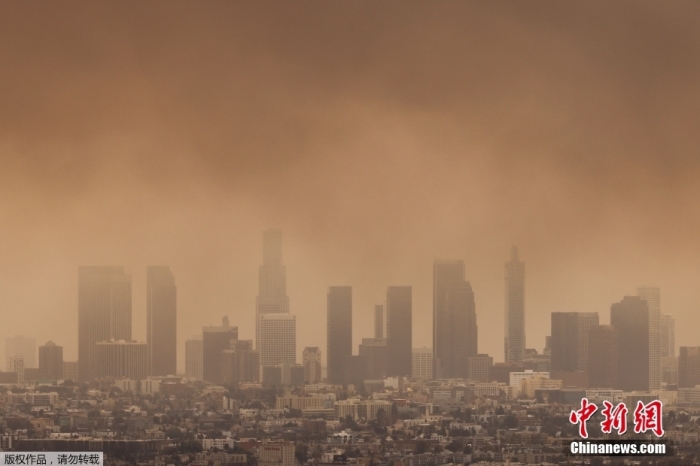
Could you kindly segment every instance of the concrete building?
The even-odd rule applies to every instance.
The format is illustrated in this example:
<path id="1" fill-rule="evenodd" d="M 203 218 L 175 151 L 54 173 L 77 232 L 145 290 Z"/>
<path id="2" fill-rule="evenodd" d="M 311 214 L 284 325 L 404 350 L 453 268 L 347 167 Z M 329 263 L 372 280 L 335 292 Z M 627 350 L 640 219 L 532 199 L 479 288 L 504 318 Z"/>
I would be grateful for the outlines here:
<path id="1" fill-rule="evenodd" d="M 553 312 L 551 316 L 551 336 L 550 340 L 551 348 L 551 372 L 565 372 L 588 371 L 589 349 L 589 336 L 591 327 L 599 325 L 599 313 L 591 312 Z"/>
<path id="2" fill-rule="evenodd" d="M 63 379 L 63 347 L 59 346 L 49 340 L 45 345 L 39 347 L 39 369 L 40 377 L 52 380 L 58 380 Z"/>
<path id="3" fill-rule="evenodd" d="M 97 364 L 97 372 L 94 378 L 102 378 L 106 377 L 119 378 L 127 378 L 137 380 L 144 380 L 147 376 L 147 367 L 148 363 L 147 352 L 147 344 L 142 342 L 117 340 L 112 341 L 98 342 L 96 345 L 95 360 Z"/>
<path id="4" fill-rule="evenodd" d="M 259 346 L 260 358 L 260 364 L 263 366 L 272 366 L 280 364 L 296 364 L 296 319 L 294 315 L 279 313 L 269 313 L 260 316 L 260 342 Z"/>
<path id="5" fill-rule="evenodd" d="M 689 347 L 681 346 L 679 351 L 678 366 L 678 388 L 693 388 L 697 385 L 700 385 L 700 347 Z"/>
<path id="6" fill-rule="evenodd" d="M 175 375 L 177 371 L 177 291 L 174 276 L 168 266 L 148 266 L 147 271 L 147 334 L 149 375 L 159 376 Z"/>
<path id="7" fill-rule="evenodd" d="M 104 370 L 97 364 L 97 343 L 113 340 L 132 341 L 132 311 L 131 276 L 124 273 L 123 267 L 111 266 L 84 266 L 79 268 L 78 311 L 78 347 L 79 381 L 88 381 L 98 376 Z"/>
<path id="8" fill-rule="evenodd" d="M 260 319 L 263 314 L 286 314 L 290 313 L 289 299 L 286 293 L 286 268 L 283 263 L 283 251 L 282 230 L 272 229 L 263 232 L 263 263 L 259 269 L 259 291 L 256 303 L 256 347 L 261 353 L 262 358 L 264 353 L 260 347 L 261 337 Z"/>
<path id="9" fill-rule="evenodd" d="M 451 325 L 452 318 L 448 310 L 448 294 L 453 285 L 464 282 L 464 263 L 460 260 L 436 260 L 433 266 L 433 370 L 434 378 L 444 378 L 453 377 L 451 362 L 455 344 L 454 340 L 455 334 Z"/>
<path id="10" fill-rule="evenodd" d="M 77 381 L 79 376 L 79 365 L 77 361 L 63 361 L 63 380 L 68 380 Z"/>
<path id="11" fill-rule="evenodd" d="M 603 388 L 612 389 L 618 387 L 619 383 L 619 362 L 618 333 L 615 327 L 608 325 L 595 325 L 589 329 L 588 386 L 592 388 Z"/>
<path id="12" fill-rule="evenodd" d="M 387 340 L 383 338 L 363 338 L 359 348 L 359 356 L 364 357 L 366 362 L 365 378 L 370 379 L 384 379 L 387 375 L 388 353 Z"/>
<path id="13" fill-rule="evenodd" d="M 381 339 L 385 338 L 384 325 L 384 309 L 383 305 L 375 305 L 374 314 L 374 338 Z"/>
<path id="14" fill-rule="evenodd" d="M 470 356 L 468 359 L 467 379 L 476 382 L 491 382 L 491 377 L 490 373 L 493 366 L 493 358 L 486 354 L 477 354 L 479 355 Z"/>
<path id="15" fill-rule="evenodd" d="M 220 356 L 223 351 L 230 348 L 232 340 L 238 340 L 238 327 L 229 325 L 228 316 L 223 316 L 221 326 L 209 326 L 203 327 L 202 352 L 203 361 L 202 370 L 202 376 L 203 380 L 217 384 L 222 383 L 220 367 L 221 367 L 221 360 Z"/>
<path id="16" fill-rule="evenodd" d="M 25 372 L 24 357 L 20 355 L 16 356 L 10 357 L 10 366 L 11 370 L 7 372 L 12 372 L 17 374 L 16 378 L 17 382 L 21 384 L 25 382 Z"/>
<path id="17" fill-rule="evenodd" d="M 296 466 L 295 447 L 294 443 L 278 440 L 264 439 L 261 446 L 259 447 L 258 462 L 258 466 Z"/>
<path id="18" fill-rule="evenodd" d="M 412 367 L 412 286 L 391 286 L 387 288 L 386 317 L 387 339 L 387 376 L 410 376 Z"/>
<path id="19" fill-rule="evenodd" d="M 260 382 L 260 358 L 259 351 L 253 349 L 253 340 L 233 340 L 229 349 L 222 351 L 221 356 L 221 375 L 222 383 L 229 385 L 236 386 L 240 383 L 256 383 Z"/>
<path id="20" fill-rule="evenodd" d="M 505 264 L 505 334 L 504 351 L 506 363 L 519 363 L 523 361 L 526 344 L 525 337 L 525 263 L 519 260 L 518 249 L 514 245 L 511 249 L 511 260 Z"/>
<path id="21" fill-rule="evenodd" d="M 611 306 L 611 325 L 617 330 L 618 340 L 619 367 L 618 374 L 618 386 L 614 387 L 626 391 L 648 391 L 650 378 L 649 373 L 650 366 L 649 359 L 650 352 L 649 347 L 649 339 L 651 334 L 649 328 L 649 308 L 646 300 L 635 296 L 626 296 L 622 301 Z"/>
<path id="22" fill-rule="evenodd" d="M 303 352 L 304 380 L 306 384 L 314 384 L 322 382 L 322 354 L 320 348 L 316 347 L 306 347 Z"/>
<path id="23" fill-rule="evenodd" d="M 329 383 L 338 384 L 344 384 L 344 364 L 347 358 L 352 355 L 352 286 L 333 286 L 328 289 L 327 300 L 327 370 Z"/>
<path id="24" fill-rule="evenodd" d="M 431 348 L 424 347 L 420 348 L 413 348 L 412 353 L 412 372 L 411 376 L 416 379 L 429 380 L 433 380 L 433 351 Z"/>
<path id="25" fill-rule="evenodd" d="M 639 287 L 636 294 L 647 303 L 649 312 L 649 354 L 648 358 L 649 364 L 649 390 L 657 390 L 661 389 L 662 373 L 661 363 L 662 349 L 660 297 L 660 289 L 656 287 Z"/>
<path id="26" fill-rule="evenodd" d="M 187 377 L 199 380 L 203 380 L 203 341 L 201 336 L 194 336 L 185 342 L 185 372 Z"/>

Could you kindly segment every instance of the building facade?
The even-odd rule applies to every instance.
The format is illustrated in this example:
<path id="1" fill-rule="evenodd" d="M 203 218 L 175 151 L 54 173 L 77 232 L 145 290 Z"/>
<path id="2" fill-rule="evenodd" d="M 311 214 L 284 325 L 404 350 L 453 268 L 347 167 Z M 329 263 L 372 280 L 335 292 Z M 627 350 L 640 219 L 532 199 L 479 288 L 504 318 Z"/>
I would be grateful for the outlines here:
<path id="1" fill-rule="evenodd" d="M 640 287 L 637 291 L 637 296 L 646 301 L 649 311 L 649 390 L 657 390 L 661 389 L 662 375 L 661 361 L 662 353 L 661 318 L 660 301 L 660 289 L 656 287 Z"/>
<path id="2" fill-rule="evenodd" d="M 322 353 L 319 347 L 306 347 L 303 352 L 304 380 L 306 384 L 316 384 L 322 382 Z"/>
<path id="3" fill-rule="evenodd" d="M 114 341 L 98 342 L 96 345 L 97 378 L 111 377 L 112 378 L 125 378 L 137 380 L 144 380 L 147 376 L 147 367 L 148 363 L 147 352 L 147 344 L 143 342 L 127 341 Z"/>
<path id="4" fill-rule="evenodd" d="M 231 341 L 238 340 L 238 327 L 228 325 L 230 324 L 227 316 L 223 317 L 221 326 L 209 326 L 203 327 L 202 340 L 202 355 L 203 359 L 202 368 L 202 379 L 206 381 L 219 384 L 222 383 L 220 367 L 220 354 L 231 347 Z"/>
<path id="5" fill-rule="evenodd" d="M 434 360 L 432 348 L 423 347 L 421 348 L 412 348 L 412 372 L 411 376 L 416 379 L 429 380 L 433 380 L 433 360 Z"/>
<path id="6" fill-rule="evenodd" d="M 391 286 L 387 288 L 386 317 L 387 341 L 387 376 L 410 376 L 412 369 L 412 286 Z"/>
<path id="7" fill-rule="evenodd" d="M 598 313 L 590 312 L 556 312 L 551 314 L 551 337 L 550 341 L 551 361 L 551 371 L 556 372 L 588 371 L 589 349 L 589 339 L 590 329 L 600 323 Z"/>
<path id="8" fill-rule="evenodd" d="M 464 282 L 464 263 L 460 260 L 436 260 L 433 267 L 433 373 L 435 378 L 444 378 L 451 377 L 450 361 L 454 346 L 452 329 L 450 323 L 450 318 L 447 307 L 447 301 L 448 293 L 454 284 Z"/>
<path id="9" fill-rule="evenodd" d="M 63 379 L 63 348 L 50 341 L 44 345 L 39 347 L 39 369 L 40 377 L 49 379 L 50 380 L 58 380 Z"/>
<path id="10" fill-rule="evenodd" d="M 260 355 L 260 364 L 263 366 L 272 366 L 280 364 L 296 364 L 296 319 L 294 315 L 286 314 L 264 314 L 260 316 L 260 343 L 259 347 Z"/>
<path id="11" fill-rule="evenodd" d="M 327 300 L 327 371 L 329 383 L 338 384 L 344 384 L 344 364 L 348 357 L 352 355 L 352 286 L 333 286 L 328 289 Z"/>
<path id="12" fill-rule="evenodd" d="M 649 308 L 647 302 L 638 296 L 625 296 L 622 301 L 611 306 L 611 325 L 617 330 L 618 340 L 618 387 L 612 387 L 628 391 L 648 391 L 650 378 L 649 373 L 649 339 L 650 335 L 649 324 Z"/>
<path id="13" fill-rule="evenodd" d="M 697 385 L 700 385 L 700 347 L 687 347 L 681 346 L 679 350 L 678 367 L 678 388 L 693 388 Z"/>
<path id="14" fill-rule="evenodd" d="M 201 337 L 194 336 L 185 342 L 185 373 L 187 377 L 199 380 L 203 380 L 203 341 Z"/>
<path id="15" fill-rule="evenodd" d="M 271 229 L 263 232 L 263 263 L 259 269 L 259 291 L 256 302 L 256 349 L 261 350 L 260 346 L 261 336 L 260 319 L 263 314 L 286 314 L 290 313 L 289 299 L 286 293 L 286 268 L 283 263 L 283 243 L 281 230 Z"/>
<path id="16" fill-rule="evenodd" d="M 177 371 L 177 290 L 174 277 L 168 266 L 148 266 L 147 271 L 147 335 L 149 374 L 157 376 L 175 375 Z"/>
<path id="17" fill-rule="evenodd" d="M 590 388 L 602 388 L 613 389 L 619 386 L 619 362 L 618 333 L 615 327 L 611 325 L 595 325 L 589 329 L 588 364 L 588 384 Z"/>
<path id="18" fill-rule="evenodd" d="M 511 249 L 511 260 L 505 264 L 505 332 L 504 351 L 506 363 L 519 363 L 523 361 L 526 344 L 525 339 L 525 263 L 519 260 L 518 249 L 514 245 Z"/>

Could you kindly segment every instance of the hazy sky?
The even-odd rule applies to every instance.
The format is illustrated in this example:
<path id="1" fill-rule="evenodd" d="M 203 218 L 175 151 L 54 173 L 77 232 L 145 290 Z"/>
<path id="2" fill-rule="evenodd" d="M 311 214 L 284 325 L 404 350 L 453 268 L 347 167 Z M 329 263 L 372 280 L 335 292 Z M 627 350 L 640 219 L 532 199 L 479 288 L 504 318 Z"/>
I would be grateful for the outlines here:
<path id="1" fill-rule="evenodd" d="M 503 360 L 504 263 L 514 243 L 526 265 L 527 346 L 542 349 L 553 311 L 597 311 L 607 324 L 610 305 L 643 284 L 662 287 L 662 312 L 676 315 L 678 344 L 700 346 L 700 156 L 700 2 L 347 2 L 121 2 L 1 2 L 0 16 L 0 337 L 23 334 L 64 345 L 67 360 L 77 358 L 77 278 L 79 265 L 124 265 L 133 276 L 135 337 L 145 339 L 145 266 L 171 265 L 179 287 L 179 366 L 184 369 L 184 339 L 228 314 L 243 338 L 252 338 L 263 229 L 283 228 L 291 310 L 298 316 L 298 359 L 304 346 L 325 346 L 326 289 L 330 285 L 353 285 L 355 343 L 372 334 L 372 305 L 384 302 L 386 285 L 413 285 L 414 346 L 431 345 L 433 259 L 463 258 L 476 298 L 481 350 Z"/>

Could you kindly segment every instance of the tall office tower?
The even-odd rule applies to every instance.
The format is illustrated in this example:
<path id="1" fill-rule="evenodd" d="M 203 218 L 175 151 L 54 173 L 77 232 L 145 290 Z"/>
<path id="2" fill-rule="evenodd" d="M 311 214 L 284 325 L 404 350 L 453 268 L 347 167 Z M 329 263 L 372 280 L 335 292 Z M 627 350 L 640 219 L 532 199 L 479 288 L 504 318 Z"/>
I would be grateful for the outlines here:
<path id="1" fill-rule="evenodd" d="M 117 266 L 83 266 L 79 268 L 78 312 L 79 316 L 78 329 L 78 348 L 79 378 L 82 382 L 96 377 L 99 369 L 96 362 L 96 344 L 102 341 L 117 340 L 132 341 L 132 309 L 131 276 L 124 273 L 123 267 Z"/>
<path id="2" fill-rule="evenodd" d="M 693 388 L 697 385 L 700 385 L 700 347 L 686 347 L 682 346 L 679 348 L 678 371 L 678 388 Z"/>
<path id="3" fill-rule="evenodd" d="M 565 372 L 588 371 L 589 347 L 589 337 L 591 327 L 599 325 L 598 313 L 586 312 L 553 312 L 551 316 L 551 372 Z"/>
<path id="4" fill-rule="evenodd" d="M 660 324 L 661 334 L 661 348 L 660 350 L 662 358 L 667 357 L 675 357 L 675 318 L 671 315 L 662 315 Z"/>
<path id="5" fill-rule="evenodd" d="M 229 321 L 227 316 L 223 317 L 221 326 L 209 326 L 203 327 L 202 344 L 202 356 L 203 360 L 202 367 L 202 379 L 217 384 L 222 383 L 220 368 L 220 356 L 223 351 L 231 347 L 231 340 L 238 340 L 238 327 L 233 327 L 229 325 Z"/>
<path id="6" fill-rule="evenodd" d="M 289 313 L 289 299 L 286 293 L 286 268 L 283 264 L 282 230 L 268 230 L 263 233 L 263 264 L 259 270 L 259 292 L 256 303 L 256 349 L 260 349 L 260 316 L 266 314 L 280 314 Z"/>
<path id="7" fill-rule="evenodd" d="M 168 266 L 148 266 L 147 271 L 147 335 L 149 374 L 156 376 L 176 375 L 176 366 L 177 345 L 176 341 L 177 329 L 177 308 L 176 289 L 174 277 Z"/>
<path id="8" fill-rule="evenodd" d="M 366 363 L 366 369 L 365 374 L 367 379 L 372 379 L 376 380 L 385 378 L 387 374 L 387 364 L 388 360 L 387 345 L 387 340 L 383 338 L 363 338 L 359 350 L 359 356 L 365 357 Z"/>
<path id="9" fill-rule="evenodd" d="M 434 360 L 432 348 L 424 347 L 420 348 L 412 348 L 412 377 L 417 379 L 428 380 L 432 380 L 434 372 L 433 369 L 433 364 Z"/>
<path id="10" fill-rule="evenodd" d="M 63 379 L 63 347 L 59 346 L 49 340 L 45 345 L 39 347 L 39 370 L 41 378 L 46 378 L 50 380 L 58 380 Z"/>
<path id="11" fill-rule="evenodd" d="M 447 341 L 446 347 L 448 350 L 441 359 L 441 378 L 466 378 L 468 370 L 468 361 L 471 356 L 475 356 L 478 352 L 478 335 L 475 308 L 474 294 L 470 282 L 460 281 L 453 284 L 447 288 L 445 314 L 447 326 L 443 334 Z"/>
<path id="12" fill-rule="evenodd" d="M 309 384 L 316 384 L 322 382 L 322 354 L 320 348 L 316 347 L 306 347 L 303 351 L 304 381 Z"/>
<path id="13" fill-rule="evenodd" d="M 374 338 L 379 339 L 384 339 L 384 310 L 383 305 L 375 305 L 374 316 Z"/>
<path id="14" fill-rule="evenodd" d="M 411 376 L 412 366 L 412 286 L 390 286 L 387 290 L 387 301 L 386 305 L 387 315 L 387 376 Z"/>
<path id="15" fill-rule="evenodd" d="M 618 331 L 611 325 L 594 325 L 589 329 L 588 362 L 588 385 L 592 388 L 616 388 L 619 384 L 619 364 Z"/>
<path id="16" fill-rule="evenodd" d="M 443 364 L 449 364 L 453 350 L 453 332 L 450 325 L 451 320 L 447 308 L 447 296 L 449 291 L 454 284 L 464 282 L 464 263 L 460 260 L 438 260 L 434 262 L 433 271 L 433 368 L 434 378 L 453 377 L 449 368 L 443 371 Z"/>
<path id="17" fill-rule="evenodd" d="M 661 323 L 660 300 L 660 289 L 656 287 L 639 287 L 636 295 L 646 301 L 649 309 L 649 390 L 657 390 L 661 388 L 662 371 L 661 366 Z"/>
<path id="18" fill-rule="evenodd" d="M 493 365 L 493 358 L 486 354 L 477 354 L 468 358 L 468 370 L 466 378 L 472 381 L 487 382 L 491 382 L 490 372 Z"/>
<path id="19" fill-rule="evenodd" d="M 13 356 L 9 358 L 10 369 L 12 369 L 7 372 L 12 372 L 17 373 L 17 383 L 25 383 L 25 368 L 24 357 L 20 355 L 16 355 L 18 356 Z"/>
<path id="20" fill-rule="evenodd" d="M 506 363 L 519 363 L 523 361 L 525 348 L 525 264 L 519 260 L 517 247 L 513 246 L 511 249 L 511 260 L 505 264 L 505 342 L 504 346 Z"/>
<path id="21" fill-rule="evenodd" d="M 23 363 L 25 368 L 36 368 L 36 339 L 22 336 L 6 337 L 5 346 L 6 366 L 8 372 L 13 372 L 12 367 L 12 358 L 20 356 L 23 358 Z"/>
<path id="22" fill-rule="evenodd" d="M 649 325 L 649 308 L 646 301 L 637 296 L 625 296 L 622 301 L 611 306 L 611 324 L 617 330 L 618 338 L 618 350 L 619 357 L 618 384 L 617 388 L 626 391 L 649 391 L 649 354 L 649 340 L 650 336 Z"/>
<path id="23" fill-rule="evenodd" d="M 63 361 L 63 380 L 68 380 L 77 381 L 79 377 L 79 365 L 77 361 Z"/>
<path id="24" fill-rule="evenodd" d="M 259 351 L 253 349 L 253 344 L 252 340 L 242 340 L 238 341 L 233 341 L 230 349 L 224 350 L 221 354 L 221 370 L 223 383 L 236 386 L 239 383 L 256 383 L 260 381 L 260 356 Z"/>
<path id="25" fill-rule="evenodd" d="M 96 377 L 101 378 L 105 377 L 122 378 L 127 378 L 137 380 L 141 380 L 147 378 L 147 369 L 148 359 L 147 344 L 144 342 L 128 341 L 103 341 L 96 344 L 95 358 L 97 362 L 97 372 Z"/>
<path id="26" fill-rule="evenodd" d="M 201 336 L 194 336 L 185 342 L 185 372 L 187 377 L 199 380 L 203 380 L 203 341 Z"/>
<path id="27" fill-rule="evenodd" d="M 276 313 L 278 314 L 264 314 L 260 316 L 260 342 L 259 346 L 260 358 L 260 364 L 263 366 L 272 366 L 282 364 L 296 364 L 296 319 L 294 315 Z"/>
<path id="28" fill-rule="evenodd" d="M 327 298 L 327 374 L 328 382 L 332 384 L 344 384 L 344 365 L 347 358 L 352 355 L 352 286 L 331 286 L 328 291 Z"/>

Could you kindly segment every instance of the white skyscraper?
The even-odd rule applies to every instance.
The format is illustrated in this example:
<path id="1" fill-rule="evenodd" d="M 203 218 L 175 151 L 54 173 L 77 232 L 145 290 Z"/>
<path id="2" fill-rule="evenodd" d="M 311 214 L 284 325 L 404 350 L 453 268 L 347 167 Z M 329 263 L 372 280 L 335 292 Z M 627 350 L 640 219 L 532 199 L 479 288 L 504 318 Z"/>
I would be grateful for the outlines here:
<path id="1" fill-rule="evenodd" d="M 186 368 L 185 372 L 187 377 L 199 380 L 203 380 L 203 341 L 201 336 L 193 336 L 185 342 L 185 356 Z"/>
<path id="2" fill-rule="evenodd" d="M 430 381 L 433 377 L 433 352 L 432 348 L 422 347 L 424 348 L 412 348 L 412 377 Z"/>
<path id="3" fill-rule="evenodd" d="M 259 327 L 260 339 L 259 343 L 260 361 L 261 366 L 273 366 L 281 364 L 296 364 L 296 319 L 294 315 L 279 313 L 272 314 L 263 314 L 259 316 Z"/>
<path id="4" fill-rule="evenodd" d="M 637 293 L 638 297 L 646 301 L 649 308 L 649 390 L 657 390 L 661 388 L 662 373 L 661 364 L 661 323 L 660 300 L 660 289 L 656 287 L 645 287 L 638 288 Z"/>

